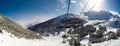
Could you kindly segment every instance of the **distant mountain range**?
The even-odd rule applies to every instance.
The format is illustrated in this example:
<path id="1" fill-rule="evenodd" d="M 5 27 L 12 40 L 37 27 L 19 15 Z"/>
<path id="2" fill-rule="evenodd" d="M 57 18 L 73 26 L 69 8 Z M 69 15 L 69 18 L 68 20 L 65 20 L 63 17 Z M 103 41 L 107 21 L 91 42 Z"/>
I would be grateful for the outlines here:
<path id="1" fill-rule="evenodd" d="M 67 19 L 67 14 L 62 15 L 55 18 L 49 20 L 42 23 L 39 23 L 35 25 L 33 25 L 27 28 L 34 31 L 39 32 L 41 33 L 42 31 L 42 33 L 48 31 L 49 30 L 50 32 L 50 30 L 54 32 L 54 30 L 57 30 L 55 28 L 58 26 L 68 24 L 76 24 L 87 23 L 87 21 L 91 20 L 95 21 L 93 20 L 97 20 L 102 21 L 102 20 L 106 21 L 107 24 L 104 26 L 110 26 L 114 27 L 114 25 L 112 25 L 114 24 L 110 25 L 112 22 L 113 24 L 115 20 L 110 21 L 112 20 L 110 19 L 114 19 L 113 18 L 117 20 L 120 21 L 119 18 L 120 20 L 120 17 L 118 15 L 114 15 L 111 13 L 107 11 L 92 11 L 88 12 L 84 12 L 83 15 L 78 14 L 74 14 L 70 13 Z M 120 27 L 118 24 L 116 27 Z M 85 19 L 86 18 L 88 19 Z M 81 21 L 82 21 L 82 22 L 81 23 Z M 83 23 L 83 21 L 84 21 L 84 22 Z"/>
<path id="2" fill-rule="evenodd" d="M 72 37 L 72 38 L 67 40 L 76 39 L 73 37 L 77 37 L 78 39 L 77 38 L 76 42 L 79 41 L 81 42 L 82 40 L 84 41 L 86 39 L 92 43 L 99 43 L 105 41 L 107 41 L 113 39 L 117 39 L 119 37 L 120 29 L 119 31 L 120 25 L 119 26 L 120 22 L 120 18 L 119 15 L 114 15 L 111 13 L 107 11 L 92 11 L 88 12 L 84 12 L 83 14 L 74 14 L 70 13 L 68 17 L 67 14 L 62 15 L 55 18 L 49 20 L 42 23 L 39 23 L 29 27 L 27 28 L 33 31 L 37 32 L 44 36 L 48 36 L 52 35 L 55 36 L 60 34 L 60 32 L 64 32 L 66 34 L 61 34 L 64 35 L 60 38 L 65 38 L 67 39 L 67 37 Z M 117 30 L 110 30 L 112 29 L 116 28 L 115 29 Z M 68 41 L 69 43 L 71 42 L 69 41 Z"/>

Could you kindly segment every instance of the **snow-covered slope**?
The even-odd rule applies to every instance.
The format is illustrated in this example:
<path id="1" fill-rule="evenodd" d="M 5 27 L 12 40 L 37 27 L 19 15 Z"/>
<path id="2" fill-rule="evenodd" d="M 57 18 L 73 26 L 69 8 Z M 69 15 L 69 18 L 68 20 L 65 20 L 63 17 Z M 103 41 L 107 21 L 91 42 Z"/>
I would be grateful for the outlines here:
<path id="1" fill-rule="evenodd" d="M 34 39 L 29 40 L 29 39 L 20 38 L 20 39 L 9 33 L 8 34 L 5 30 L 1 30 L 4 32 L 2 33 L 0 33 L 0 46 L 70 46 L 67 44 L 60 43 L 62 42 L 62 38 L 61 37 L 60 39 L 61 35 L 56 36 L 44 37 L 42 38 L 44 39 L 36 39 L 32 40 Z"/>
<path id="2" fill-rule="evenodd" d="M 24 28 L 23 28 L 18 24 L 12 21 L 6 17 L 0 14 L 0 30 L 3 29 L 7 31 L 5 32 L 8 32 L 19 38 L 25 38 L 32 39 L 37 38 L 37 39 L 41 37 L 37 35 L 37 33 Z"/>
<path id="3" fill-rule="evenodd" d="M 119 24 L 120 24 L 120 17 L 119 14 L 114 14 L 115 13 L 109 12 L 109 11 L 90 11 L 90 12 L 85 12 L 84 15 L 88 17 L 88 20 L 89 22 L 86 22 L 90 24 L 91 23 L 91 24 L 100 23 L 100 25 L 107 26 L 107 27 L 120 28 L 120 25 Z M 92 23 L 91 22 L 92 22 Z"/>
<path id="4" fill-rule="evenodd" d="M 1 30 L 4 32 L 2 33 L 0 33 L 0 38 L 1 36 L 0 41 L 0 46 L 71 46 L 67 43 L 62 43 L 63 39 L 61 37 L 63 33 L 62 31 L 61 34 L 56 36 L 43 37 L 43 39 L 38 40 L 40 39 L 30 40 L 22 38 L 20 39 L 9 33 L 8 34 L 5 30 Z M 120 38 L 116 40 L 111 39 L 113 40 L 106 41 L 99 43 L 92 44 L 92 46 L 120 46 L 119 42 L 120 44 Z M 84 40 L 80 43 L 85 44 L 87 45 L 88 40 Z"/>
<path id="5" fill-rule="evenodd" d="M 120 46 L 119 42 L 120 44 L 120 38 L 116 40 L 111 39 L 113 40 L 106 41 L 101 43 L 92 44 L 92 46 Z"/>

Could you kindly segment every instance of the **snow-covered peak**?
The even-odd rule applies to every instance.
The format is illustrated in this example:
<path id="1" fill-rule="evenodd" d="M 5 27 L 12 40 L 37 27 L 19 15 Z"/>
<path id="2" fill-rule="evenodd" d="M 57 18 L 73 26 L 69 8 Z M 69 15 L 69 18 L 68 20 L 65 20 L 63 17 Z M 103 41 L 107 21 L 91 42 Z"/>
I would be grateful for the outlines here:
<path id="1" fill-rule="evenodd" d="M 84 15 L 89 17 L 87 18 L 90 20 L 108 20 L 114 15 L 108 11 L 91 11 L 89 12 L 85 12 Z"/>

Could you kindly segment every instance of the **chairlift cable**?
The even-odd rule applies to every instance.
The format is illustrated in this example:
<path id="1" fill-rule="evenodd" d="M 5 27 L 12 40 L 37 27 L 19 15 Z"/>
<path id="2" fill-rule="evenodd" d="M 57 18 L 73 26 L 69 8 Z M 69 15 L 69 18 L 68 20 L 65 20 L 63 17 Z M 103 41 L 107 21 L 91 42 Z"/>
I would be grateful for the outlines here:
<path id="1" fill-rule="evenodd" d="M 80 16 L 82 13 L 85 9 L 90 1 L 90 0 L 87 1 L 87 2 L 81 11 Z"/>
<path id="2" fill-rule="evenodd" d="M 90 11 L 96 6 L 99 1 L 100 0 L 96 1 L 96 2 L 90 9 L 87 14 L 89 14 Z"/>

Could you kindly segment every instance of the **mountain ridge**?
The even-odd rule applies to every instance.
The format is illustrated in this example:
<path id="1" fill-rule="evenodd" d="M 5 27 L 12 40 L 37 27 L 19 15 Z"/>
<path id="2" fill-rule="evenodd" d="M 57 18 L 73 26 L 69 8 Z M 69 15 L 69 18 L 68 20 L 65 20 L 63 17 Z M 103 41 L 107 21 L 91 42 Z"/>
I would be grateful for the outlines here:
<path id="1" fill-rule="evenodd" d="M 6 32 L 8 32 L 19 38 L 33 39 L 39 39 L 41 37 L 37 35 L 38 34 L 34 32 L 27 29 L 23 28 L 18 24 L 12 21 L 6 17 L 4 17 L 1 13 L 0 16 L 0 28 L 6 30 Z"/>

